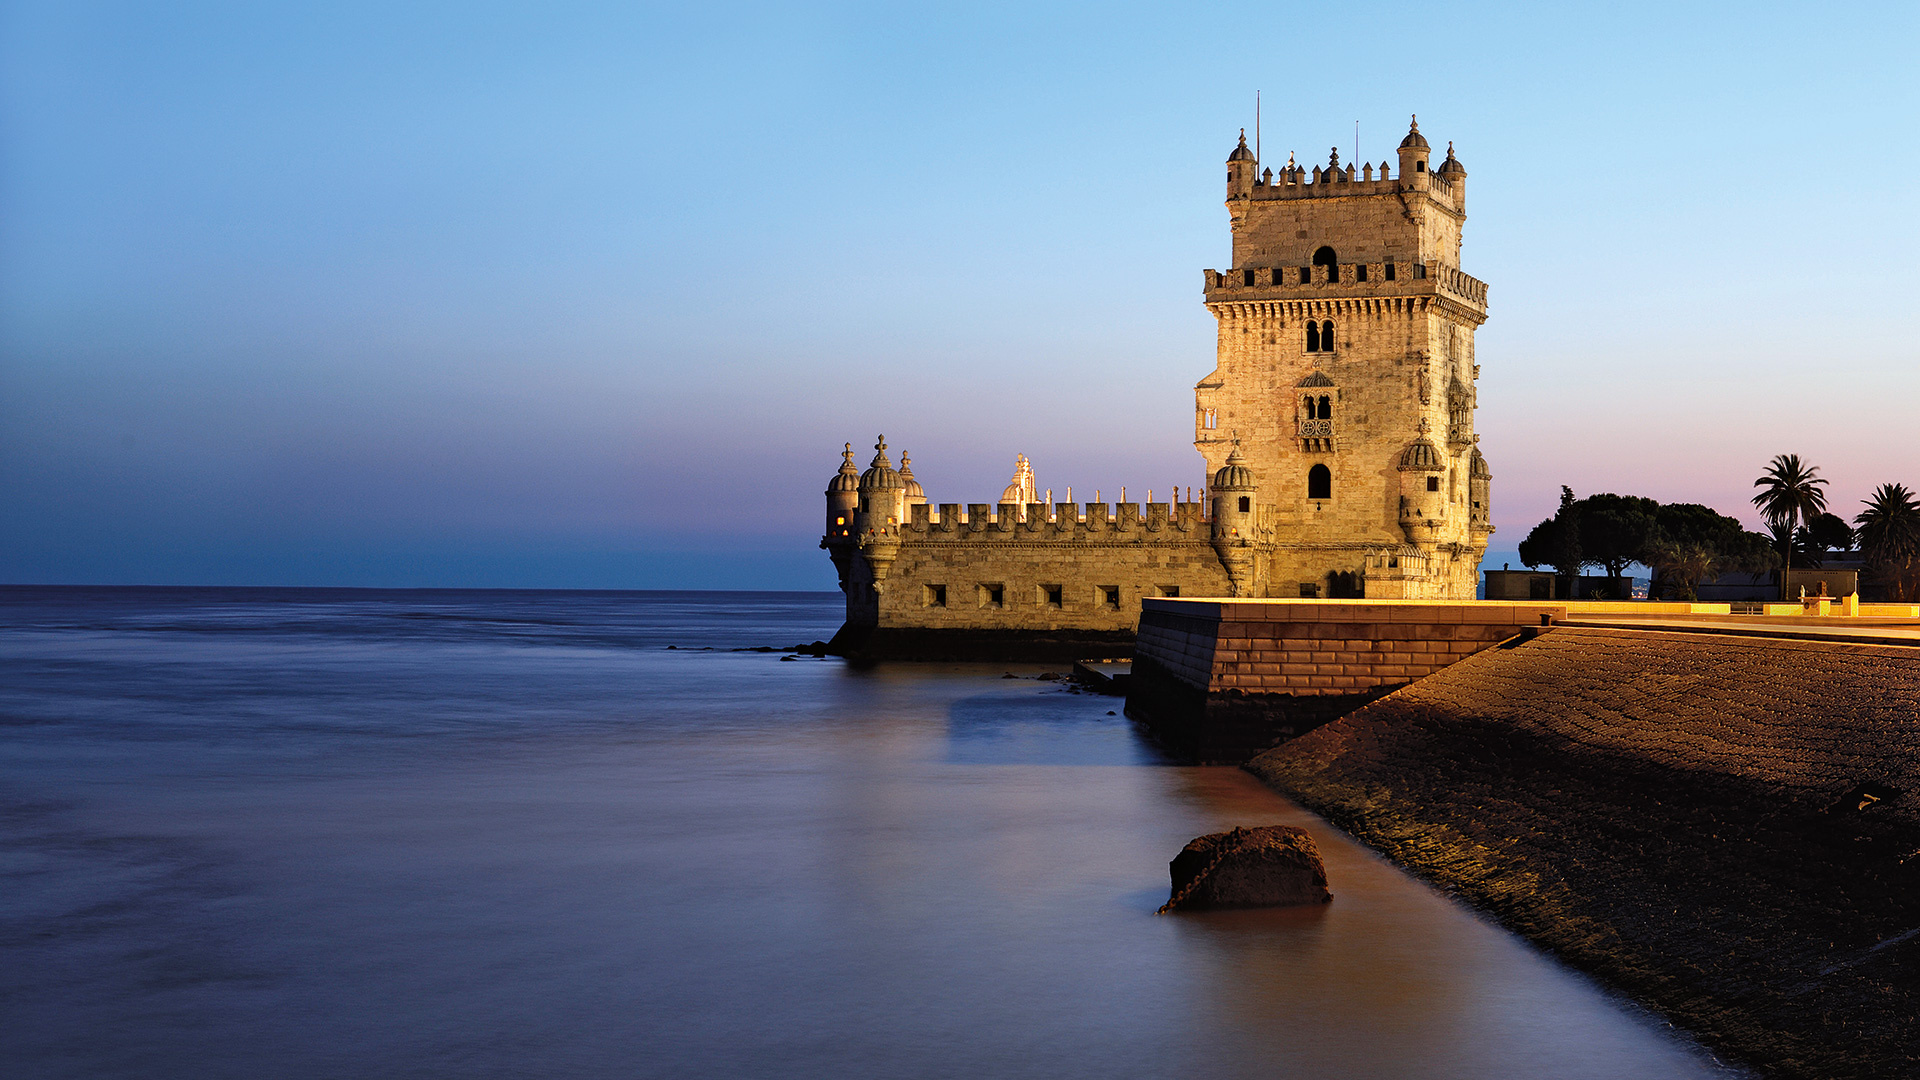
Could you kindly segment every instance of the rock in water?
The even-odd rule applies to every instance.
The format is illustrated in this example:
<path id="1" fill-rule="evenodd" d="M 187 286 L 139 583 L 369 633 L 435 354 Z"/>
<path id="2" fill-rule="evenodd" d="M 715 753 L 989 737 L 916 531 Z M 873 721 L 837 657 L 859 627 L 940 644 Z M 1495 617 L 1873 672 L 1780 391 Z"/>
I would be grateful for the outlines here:
<path id="1" fill-rule="evenodd" d="M 1171 862 L 1172 896 L 1162 911 L 1320 904 L 1331 901 L 1323 861 L 1312 838 L 1304 829 L 1281 825 L 1231 830 L 1199 837 L 1189 843 Z"/>

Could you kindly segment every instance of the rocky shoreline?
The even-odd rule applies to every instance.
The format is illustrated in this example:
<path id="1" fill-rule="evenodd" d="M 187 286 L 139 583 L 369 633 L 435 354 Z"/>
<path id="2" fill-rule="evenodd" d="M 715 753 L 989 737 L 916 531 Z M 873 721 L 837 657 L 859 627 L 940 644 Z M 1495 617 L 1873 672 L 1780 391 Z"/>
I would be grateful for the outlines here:
<path id="1" fill-rule="evenodd" d="M 1560 629 L 1519 647 L 1485 652 L 1254 759 L 1246 768 L 1396 862 L 1688 1029 L 1712 1049 L 1773 1077 L 1892 1077 L 1920 1076 L 1920 730 L 1920 650 Z"/>

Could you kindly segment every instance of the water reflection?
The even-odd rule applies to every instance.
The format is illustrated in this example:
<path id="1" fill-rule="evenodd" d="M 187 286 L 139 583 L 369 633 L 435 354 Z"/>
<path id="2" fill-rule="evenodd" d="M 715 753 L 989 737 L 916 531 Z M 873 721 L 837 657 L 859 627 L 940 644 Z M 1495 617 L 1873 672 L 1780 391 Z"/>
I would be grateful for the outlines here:
<path id="1" fill-rule="evenodd" d="M 1714 1070 L 1653 1025 L 1333 833 L 1237 771 L 1160 765 L 1109 701 L 973 668 L 891 667 L 868 672 L 765 654 L 664 650 L 705 626 L 745 644 L 811 641 L 833 614 L 826 604 L 757 603 L 750 614 L 618 597 L 516 596 L 501 611 L 485 597 L 356 596 L 308 605 L 151 597 L 90 602 L 78 619 L 40 609 L 0 625 L 0 1007 L 0 1056 L 27 1076 L 1101 1076 L 1692 1077 Z M 1326 853 L 1336 902 L 1321 909 L 1157 917 L 1171 856 L 1193 835 L 1238 824 L 1305 824 Z"/>

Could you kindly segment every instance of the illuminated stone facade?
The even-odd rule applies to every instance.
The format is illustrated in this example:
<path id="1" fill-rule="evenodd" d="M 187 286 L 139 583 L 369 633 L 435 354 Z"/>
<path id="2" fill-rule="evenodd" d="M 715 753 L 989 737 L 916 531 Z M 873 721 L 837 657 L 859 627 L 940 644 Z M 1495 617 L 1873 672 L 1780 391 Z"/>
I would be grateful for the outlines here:
<path id="1" fill-rule="evenodd" d="M 849 449 L 827 492 L 826 547 L 846 592 L 848 629 L 1128 633 L 1138 621 L 1141 598 L 1152 596 L 1471 598 L 1489 533 L 1489 471 L 1476 446 L 1474 332 L 1486 317 L 1486 286 L 1458 269 L 1466 172 L 1452 154 L 1430 170 L 1428 145 L 1415 125 L 1399 148 L 1397 174 L 1390 164 L 1312 168 L 1262 169 L 1242 139 L 1228 161 L 1227 203 L 1232 231 L 1231 268 L 1205 271 L 1204 297 L 1219 326 L 1216 367 L 1196 388 L 1195 446 L 1207 461 L 1212 488 L 1198 500 L 1116 504 L 1033 502 L 1031 465 L 1015 475 L 1020 501 L 931 505 L 907 465 L 896 472 L 882 441 L 868 470 L 858 471 Z"/>

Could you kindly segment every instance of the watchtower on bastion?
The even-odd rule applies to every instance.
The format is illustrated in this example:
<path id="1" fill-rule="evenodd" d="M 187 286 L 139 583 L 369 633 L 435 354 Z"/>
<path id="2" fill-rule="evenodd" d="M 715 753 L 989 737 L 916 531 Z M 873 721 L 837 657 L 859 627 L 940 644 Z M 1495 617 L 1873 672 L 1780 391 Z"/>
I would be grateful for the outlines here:
<path id="1" fill-rule="evenodd" d="M 1145 596 L 1340 597 L 1471 599 L 1489 534 L 1490 472 L 1476 445 L 1474 332 L 1486 317 L 1486 286 L 1459 269 L 1467 173 L 1451 149 L 1436 168 L 1415 121 L 1391 162 L 1340 165 L 1336 148 L 1326 166 L 1262 168 L 1242 136 L 1227 162 L 1227 206 L 1233 240 L 1230 269 L 1204 271 L 1204 302 L 1217 321 L 1217 365 L 1195 388 L 1195 445 L 1206 460 L 1209 482 L 1199 500 L 1109 504 L 1036 501 L 1032 465 L 1021 457 L 1014 481 L 996 504 L 931 504 L 905 458 L 896 471 L 882 439 L 864 473 L 854 463 L 850 445 L 828 487 L 825 547 L 832 556 L 848 606 L 838 651 L 876 655 L 959 655 L 994 652 L 1017 640 L 1069 642 L 1075 648 L 1129 639 Z"/>
<path id="2" fill-rule="evenodd" d="M 1213 469 L 1223 468 L 1236 439 L 1256 485 L 1250 581 L 1235 580 L 1236 595 L 1471 599 L 1489 534 L 1490 470 L 1477 449 L 1475 331 L 1486 319 L 1486 285 L 1459 269 L 1467 173 L 1449 146 L 1446 159 L 1435 168 L 1416 120 L 1398 148 L 1398 162 L 1341 166 L 1336 148 L 1326 166 L 1262 169 L 1242 137 L 1227 163 L 1227 201 L 1232 233 L 1232 268 L 1204 272 L 1205 303 L 1218 322 L 1217 366 L 1196 385 L 1195 444 Z"/>

